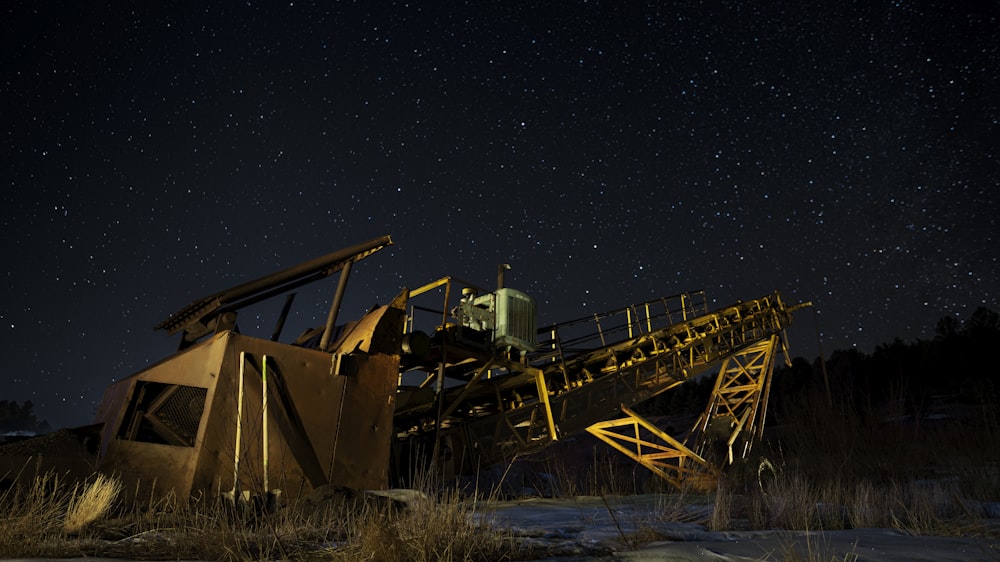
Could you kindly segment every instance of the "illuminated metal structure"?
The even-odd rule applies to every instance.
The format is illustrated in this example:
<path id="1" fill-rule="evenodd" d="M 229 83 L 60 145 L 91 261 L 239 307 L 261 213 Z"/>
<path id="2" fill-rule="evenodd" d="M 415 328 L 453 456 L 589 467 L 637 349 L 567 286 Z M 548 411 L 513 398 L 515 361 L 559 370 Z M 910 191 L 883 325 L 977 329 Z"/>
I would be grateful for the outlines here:
<path id="1" fill-rule="evenodd" d="M 520 453 L 534 451 L 574 433 L 589 432 L 675 485 L 710 480 L 720 466 L 744 455 L 761 435 L 774 361 L 796 306 L 787 307 L 776 293 L 709 312 L 704 292 L 684 293 L 541 328 L 536 327 L 536 303 L 529 295 L 504 285 L 505 263 L 499 267 L 497 287 L 491 291 L 449 276 L 409 292 L 405 287 L 389 304 L 375 307 L 357 321 L 336 325 L 352 264 L 392 244 L 386 235 L 194 301 L 156 327 L 181 336 L 179 352 L 107 388 L 92 429 L 100 439 L 95 461 L 101 471 L 122 476 L 130 493 L 187 497 L 203 494 L 241 497 L 248 493 L 293 498 L 323 486 L 369 489 L 406 481 L 409 468 L 421 463 L 440 476 L 472 471 Z M 339 279 L 324 326 L 308 330 L 290 344 L 277 341 L 293 300 L 289 295 L 270 340 L 240 334 L 236 320 L 239 309 L 338 273 Z M 671 437 L 634 411 L 635 405 L 716 368 L 718 377 L 708 405 L 689 435 Z M 431 319 L 424 334 L 418 319 Z"/>
<path id="2" fill-rule="evenodd" d="M 464 284 L 465 299 L 454 310 L 454 323 L 445 322 L 435 330 L 433 359 L 422 367 L 429 376 L 414 388 L 401 388 L 396 410 L 397 444 L 408 443 L 408 450 L 427 450 L 444 473 L 471 471 L 523 452 L 535 451 L 569 434 L 587 431 L 678 487 L 695 478 L 710 481 L 720 465 L 745 456 L 762 431 L 774 359 L 783 346 L 781 336 L 798 306 L 787 307 L 777 293 L 709 312 L 703 291 L 681 294 L 542 328 L 537 334 L 545 340 L 514 345 L 506 333 L 490 338 L 491 311 L 501 314 L 501 307 L 481 307 L 478 313 L 469 313 L 465 305 L 504 300 L 505 288 L 483 296 L 474 296 L 481 290 Z M 684 440 L 670 436 L 636 413 L 631 407 L 716 368 L 720 370 L 708 406 Z M 446 278 L 411 293 L 415 296 L 444 284 L 445 310 L 456 279 Z M 524 320 L 497 320 L 496 326 L 530 323 Z M 533 315 L 533 307 L 522 306 L 520 312 Z M 447 378 L 460 383 L 449 386 L 441 381 Z M 422 309 L 411 304 L 411 317 Z"/>
<path id="3" fill-rule="evenodd" d="M 405 315 L 406 290 L 387 305 L 378 307 L 334 334 L 335 324 L 351 265 L 392 243 L 387 236 L 328 255 L 196 301 L 157 326 L 173 333 L 183 332 L 180 352 L 107 388 L 96 419 L 102 428 L 97 467 L 128 480 L 125 489 L 149 496 L 173 492 L 180 498 L 206 493 L 235 496 L 244 492 L 273 496 L 279 489 L 292 498 L 324 485 L 357 488 L 384 488 L 387 482 L 392 422 Z M 325 327 L 303 335 L 293 345 L 276 341 L 291 301 L 287 301 L 271 341 L 238 333 L 235 315 L 240 308 L 338 272 L 340 278 Z"/>

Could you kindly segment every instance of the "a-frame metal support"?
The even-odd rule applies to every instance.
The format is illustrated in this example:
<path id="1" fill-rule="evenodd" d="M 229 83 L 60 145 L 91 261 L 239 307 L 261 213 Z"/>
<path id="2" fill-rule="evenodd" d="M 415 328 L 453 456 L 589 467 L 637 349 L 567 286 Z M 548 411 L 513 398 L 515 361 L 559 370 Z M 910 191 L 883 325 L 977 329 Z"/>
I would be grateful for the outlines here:
<path id="1" fill-rule="evenodd" d="M 741 459 L 746 457 L 754 441 L 762 436 L 775 355 L 781 344 L 778 335 L 773 336 L 741 350 L 723 360 L 706 410 L 702 414 L 685 441 L 696 444 L 693 449 L 671 436 L 623 405 L 621 409 L 626 417 L 597 423 L 587 428 L 588 432 L 650 470 L 678 489 L 717 478 L 719 468 L 712 463 L 720 461 L 707 455 L 713 448 L 724 443 L 727 464 L 735 462 L 734 445 Z"/>
<path id="2" fill-rule="evenodd" d="M 775 356 L 781 345 L 779 336 L 775 334 L 728 357 L 723 361 L 707 407 L 698 420 L 690 436 L 697 438 L 695 449 L 702 455 L 706 455 L 707 450 L 715 444 L 725 443 L 726 461 L 731 465 L 737 457 L 745 458 L 755 441 L 761 438 L 765 419 Z"/>
<path id="3" fill-rule="evenodd" d="M 644 466 L 675 487 L 681 488 L 686 484 L 695 484 L 707 476 L 714 481 L 715 471 L 702 457 L 671 436 L 622 404 L 621 409 L 626 417 L 597 423 L 588 427 L 587 431 L 622 453 Z"/>

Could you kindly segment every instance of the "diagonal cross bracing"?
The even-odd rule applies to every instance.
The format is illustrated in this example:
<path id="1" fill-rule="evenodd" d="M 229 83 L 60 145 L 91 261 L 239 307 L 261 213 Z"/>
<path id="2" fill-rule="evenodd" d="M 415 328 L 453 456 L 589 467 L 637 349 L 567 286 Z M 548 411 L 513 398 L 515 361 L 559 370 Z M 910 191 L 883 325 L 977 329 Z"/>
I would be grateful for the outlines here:
<path id="1" fill-rule="evenodd" d="M 467 385 L 450 390 L 444 398 L 450 418 L 438 421 L 442 427 L 458 428 L 469 456 L 479 465 L 487 465 L 517 453 L 533 451 L 565 436 L 621 416 L 622 407 L 630 407 L 709 371 L 722 360 L 723 364 L 709 408 L 687 442 L 706 446 L 691 436 L 702 439 L 711 420 L 724 419 L 738 430 L 725 436 L 730 455 L 736 437 L 759 426 L 766 403 L 766 389 L 778 334 L 790 323 L 791 317 L 777 293 L 710 312 L 697 313 L 688 306 L 676 306 L 684 311 L 683 318 L 666 316 L 667 322 L 656 327 L 647 311 L 645 318 L 635 312 L 645 307 L 629 307 L 627 338 L 613 342 L 614 329 L 607 317 L 594 317 L 595 326 L 600 321 L 600 339 L 592 348 L 585 348 L 587 336 L 563 335 L 562 330 L 572 328 L 569 323 L 552 327 L 552 352 L 530 355 L 524 364 L 486 356 L 477 368 L 487 363 L 509 373 L 487 379 L 472 375 Z M 430 409 L 417 403 L 408 405 L 404 413 L 397 410 L 397 420 L 415 419 Z M 668 451 L 639 455 L 648 461 Z"/>

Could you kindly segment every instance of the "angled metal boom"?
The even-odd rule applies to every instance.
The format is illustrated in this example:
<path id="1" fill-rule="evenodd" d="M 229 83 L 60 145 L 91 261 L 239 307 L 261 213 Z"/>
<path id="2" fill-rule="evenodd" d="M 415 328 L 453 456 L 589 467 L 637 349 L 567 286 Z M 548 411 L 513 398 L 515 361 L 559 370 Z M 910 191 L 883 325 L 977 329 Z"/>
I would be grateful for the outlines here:
<path id="1" fill-rule="evenodd" d="M 199 325 L 205 326 L 223 311 L 233 311 L 312 282 L 329 276 L 342 269 L 348 264 L 358 261 L 392 244 L 390 236 L 386 235 L 321 256 L 286 269 L 233 287 L 194 301 L 161 322 L 154 328 L 166 330 L 171 334 Z"/>

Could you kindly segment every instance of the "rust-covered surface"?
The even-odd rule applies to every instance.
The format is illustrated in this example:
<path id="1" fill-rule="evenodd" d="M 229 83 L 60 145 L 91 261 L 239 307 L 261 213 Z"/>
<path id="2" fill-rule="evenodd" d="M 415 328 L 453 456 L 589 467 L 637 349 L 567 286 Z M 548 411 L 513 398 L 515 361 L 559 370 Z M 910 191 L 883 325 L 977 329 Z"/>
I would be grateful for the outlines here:
<path id="1" fill-rule="evenodd" d="M 809 303 L 786 307 L 777 293 L 709 312 L 704 290 L 665 297 L 536 330 L 534 299 L 499 283 L 494 293 L 448 276 L 413 290 L 412 296 L 444 297 L 442 305 L 416 306 L 405 289 L 391 302 L 339 327 L 336 322 L 352 264 L 393 243 L 385 235 L 196 300 L 157 326 L 182 337 L 178 353 L 107 388 L 89 437 L 85 462 L 20 452 L 2 462 L 58 467 L 95 468 L 123 478 L 127 492 L 141 497 L 260 496 L 294 499 L 322 486 L 378 490 L 390 486 L 390 469 L 399 484 L 424 469 L 444 477 L 481 468 L 518 454 L 534 451 L 572 434 L 588 431 L 680 486 L 684 478 L 699 476 L 684 461 L 710 465 L 701 453 L 714 443 L 717 424 L 729 428 L 722 452 L 730 464 L 761 436 L 771 371 L 793 311 Z M 630 408 L 722 364 L 711 403 L 697 426 L 679 440 L 658 430 Z M 278 341 L 296 287 L 340 273 L 325 325 L 305 331 L 293 344 Z M 238 333 L 238 310 L 280 294 L 289 294 L 270 340 Z M 413 326 L 416 312 L 431 313 L 430 337 Z M 660 438 L 656 449 L 640 432 Z M 462 289 L 456 308 L 448 301 Z M 677 461 L 666 467 L 660 457 Z M 419 384 L 402 384 L 405 376 Z"/>
<path id="2" fill-rule="evenodd" d="M 385 488 L 388 484 L 389 456 L 406 292 L 391 304 L 375 308 L 352 327 L 330 353 L 223 331 L 107 389 L 96 420 L 104 424 L 98 468 L 126 479 L 126 489 L 156 494 L 170 490 L 182 497 L 250 490 L 256 493 L 280 489 L 285 497 L 294 498 L 324 484 L 360 489 Z"/>

